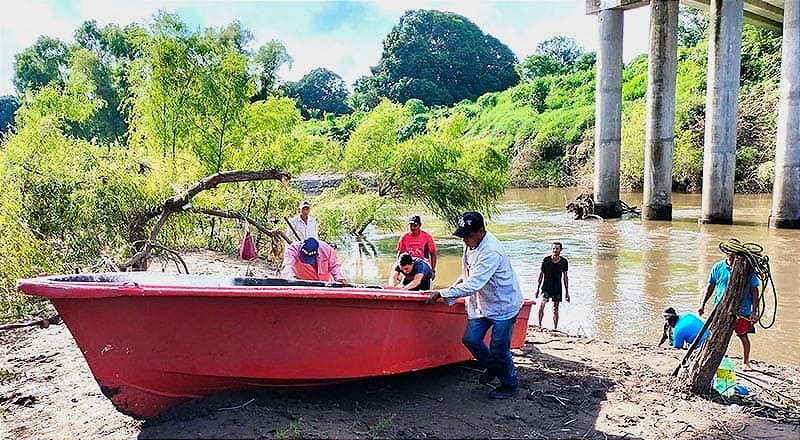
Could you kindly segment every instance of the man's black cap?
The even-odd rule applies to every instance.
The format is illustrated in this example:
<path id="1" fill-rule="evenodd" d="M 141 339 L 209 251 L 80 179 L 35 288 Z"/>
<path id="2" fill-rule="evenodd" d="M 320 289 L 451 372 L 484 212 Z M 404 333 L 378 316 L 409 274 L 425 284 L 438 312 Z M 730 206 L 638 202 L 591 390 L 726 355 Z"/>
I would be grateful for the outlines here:
<path id="1" fill-rule="evenodd" d="M 452 234 L 458 237 L 463 238 L 472 233 L 482 230 L 485 226 L 483 217 L 480 213 L 472 211 L 474 212 L 466 212 L 458 219 L 458 228 Z"/>

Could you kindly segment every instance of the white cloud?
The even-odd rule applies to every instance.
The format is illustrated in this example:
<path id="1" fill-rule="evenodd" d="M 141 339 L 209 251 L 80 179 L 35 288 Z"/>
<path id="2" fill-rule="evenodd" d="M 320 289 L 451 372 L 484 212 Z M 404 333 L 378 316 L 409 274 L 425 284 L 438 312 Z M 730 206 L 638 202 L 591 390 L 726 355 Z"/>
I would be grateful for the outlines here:
<path id="1" fill-rule="evenodd" d="M 168 9 L 172 2 L 144 1 L 92 0 L 80 0 L 76 5 L 76 13 L 83 18 L 81 22 L 85 20 L 95 20 L 100 28 L 109 24 L 116 24 L 123 27 L 133 22 L 141 24 L 146 23 L 155 12 L 160 8 Z"/>
<path id="2" fill-rule="evenodd" d="M 378 63 L 382 48 L 379 44 L 366 44 L 359 49 L 347 42 L 337 42 L 322 37 L 313 39 L 298 39 L 290 38 L 281 40 L 294 60 L 291 70 L 285 67 L 278 72 L 283 81 L 296 81 L 313 69 L 320 67 L 326 68 L 338 74 L 351 86 L 354 81 L 361 76 L 370 74 L 369 67 Z"/>
<path id="3" fill-rule="evenodd" d="M 0 95 L 14 94 L 12 83 L 14 60 L 14 55 L 24 49 L 34 44 L 41 34 L 66 40 L 70 40 L 75 27 L 72 23 L 66 22 L 53 11 L 46 1 L 30 0 L 21 5 L 17 5 L 13 7 L 4 7 L 3 22 L 0 32 Z"/>
<path id="4" fill-rule="evenodd" d="M 27 0 L 20 6 L 6 9 L 0 34 L 0 94 L 12 93 L 13 59 L 14 54 L 32 45 L 41 33 L 72 42 L 74 30 L 85 20 L 96 20 L 100 27 L 113 23 L 124 26 L 132 22 L 144 24 L 160 9 L 193 14 L 192 20 L 202 26 L 220 27 L 239 19 L 254 34 L 256 47 L 273 38 L 283 41 L 294 61 L 292 70 L 284 69 L 280 72 L 283 80 L 297 80 L 314 68 L 325 67 L 339 74 L 350 84 L 359 77 L 370 73 L 369 68 L 377 64 L 382 50 L 382 40 L 392 27 L 388 27 L 382 35 L 359 35 L 351 31 L 325 36 L 307 36 L 308 31 L 293 34 L 285 29 L 305 29 L 303 10 L 317 8 L 318 2 L 279 3 L 275 2 L 163 1 L 75 0 L 72 6 L 41 0 Z M 483 30 L 508 45 L 520 60 L 532 54 L 539 43 L 557 35 L 573 36 L 587 51 L 597 50 L 597 18 L 584 13 L 585 2 L 581 0 L 545 0 L 509 2 L 408 0 L 404 1 L 374 1 L 369 4 L 385 22 L 395 24 L 404 12 L 411 9 L 435 9 L 453 12 L 467 17 Z M 625 62 L 648 50 L 649 7 L 625 11 L 623 51 Z M 280 14 L 288 6 L 299 12 L 285 19 L 293 22 L 280 27 L 265 25 L 257 19 L 258 15 Z"/>

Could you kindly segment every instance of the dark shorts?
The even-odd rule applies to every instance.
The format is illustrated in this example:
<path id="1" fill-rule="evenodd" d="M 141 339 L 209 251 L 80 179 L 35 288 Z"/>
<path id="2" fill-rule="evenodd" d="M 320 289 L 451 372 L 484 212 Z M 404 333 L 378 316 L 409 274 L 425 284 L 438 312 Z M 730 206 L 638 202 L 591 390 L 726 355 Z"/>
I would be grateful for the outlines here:
<path id="1" fill-rule="evenodd" d="M 542 291 L 542 294 L 544 298 L 551 300 L 554 302 L 561 302 L 562 300 L 562 294 L 563 293 L 559 292 L 552 294 L 546 291 Z"/>
<path id="2" fill-rule="evenodd" d="M 738 318 L 735 324 L 734 331 L 737 336 L 742 336 L 748 334 L 755 334 L 755 328 L 753 324 L 750 320 L 743 318 Z"/>

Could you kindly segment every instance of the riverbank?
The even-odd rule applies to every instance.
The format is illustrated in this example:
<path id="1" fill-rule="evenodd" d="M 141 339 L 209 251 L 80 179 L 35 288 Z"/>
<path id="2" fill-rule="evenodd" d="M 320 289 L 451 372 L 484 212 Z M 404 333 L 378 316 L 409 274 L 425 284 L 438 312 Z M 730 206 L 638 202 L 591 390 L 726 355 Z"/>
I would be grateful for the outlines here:
<path id="1" fill-rule="evenodd" d="M 800 368 L 758 363 L 755 371 L 740 374 L 740 381 L 752 394 L 723 403 L 669 392 L 670 373 L 684 352 L 639 344 L 623 345 L 529 328 L 524 348 L 513 351 L 522 384 L 519 395 L 504 402 L 487 399 L 489 388 L 478 384 L 479 369 L 471 362 L 392 377 L 366 380 L 308 390 L 280 391 L 263 390 L 222 394 L 187 402 L 150 421 L 141 422 L 118 413 L 100 391 L 65 325 L 53 325 L 45 329 L 31 327 L 0 332 L 0 438 L 431 438 L 655 438 L 700 438 L 797 439 L 800 434 Z M 244 273 L 248 265 L 213 253 L 187 255 L 194 273 Z M 258 276 L 268 274 L 272 269 L 258 265 L 248 268 Z"/>

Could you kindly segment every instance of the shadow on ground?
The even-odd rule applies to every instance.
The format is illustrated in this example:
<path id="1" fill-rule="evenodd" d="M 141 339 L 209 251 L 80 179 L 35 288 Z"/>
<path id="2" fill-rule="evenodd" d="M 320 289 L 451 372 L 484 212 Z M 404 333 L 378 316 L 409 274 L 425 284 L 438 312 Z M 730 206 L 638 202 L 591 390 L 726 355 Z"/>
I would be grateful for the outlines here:
<path id="1" fill-rule="evenodd" d="M 522 438 L 620 438 L 615 435 L 596 431 L 594 427 L 600 405 L 612 383 L 596 374 L 584 364 L 542 354 L 530 344 L 515 353 L 521 384 L 520 395 L 505 401 L 490 400 L 487 395 L 491 387 L 478 384 L 479 369 L 477 363 L 469 362 L 396 376 L 364 380 L 306 390 L 272 391 L 264 390 L 221 394 L 187 402 L 143 424 L 139 438 L 314 438 L 480 438 L 499 437 Z"/>

